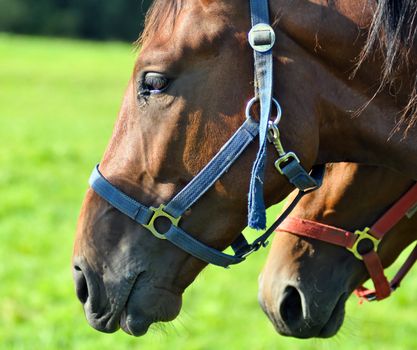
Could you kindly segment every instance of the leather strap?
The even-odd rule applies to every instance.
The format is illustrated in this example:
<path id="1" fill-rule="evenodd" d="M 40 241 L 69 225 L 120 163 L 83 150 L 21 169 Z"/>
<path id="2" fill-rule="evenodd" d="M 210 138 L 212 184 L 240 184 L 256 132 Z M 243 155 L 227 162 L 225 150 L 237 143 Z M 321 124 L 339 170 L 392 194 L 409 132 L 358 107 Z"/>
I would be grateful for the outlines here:
<path id="1" fill-rule="evenodd" d="M 152 211 L 148 208 L 126 194 L 122 192 L 112 184 L 100 173 L 98 164 L 90 175 L 89 184 L 97 194 L 118 210 L 133 220 L 142 225 L 147 223 L 151 219 Z"/>
<path id="2" fill-rule="evenodd" d="M 375 288 L 373 291 L 361 286 L 354 291 L 359 297 L 368 301 L 385 299 L 390 295 L 392 290 L 397 289 L 403 279 L 417 260 L 417 244 L 410 255 L 392 280 L 389 283 L 384 273 L 384 269 L 378 254 L 373 249 L 360 256 L 363 260 Z M 276 231 L 285 231 L 300 236 L 315 239 L 350 249 L 354 246 L 356 240 L 361 239 L 360 234 L 353 233 L 336 227 L 316 222 L 295 217 L 287 217 L 279 226 Z M 417 203 L 417 184 L 415 184 L 385 213 L 381 216 L 369 230 L 369 235 L 375 237 L 377 241 L 382 240 L 386 233 L 394 227 Z"/>
<path id="3" fill-rule="evenodd" d="M 265 171 L 266 155 L 266 146 L 268 125 L 271 109 L 273 86 L 273 65 L 272 48 L 265 52 L 260 52 L 254 48 L 253 52 L 254 58 L 255 96 L 259 99 L 260 107 L 259 136 L 259 148 L 252 170 L 249 189 L 248 210 L 248 224 L 251 228 L 262 229 L 266 229 L 266 208 L 265 208 L 263 188 Z M 269 0 L 250 0 L 251 18 L 252 27 L 262 23 L 269 24 Z"/>
<path id="4" fill-rule="evenodd" d="M 393 290 L 394 290 L 399 287 L 403 279 L 408 273 L 417 260 L 417 245 L 416 245 L 406 260 L 397 273 L 391 281 L 391 286 Z"/>
<path id="5" fill-rule="evenodd" d="M 260 236 L 256 240 L 250 244 L 248 243 L 242 234 L 232 243 L 232 247 L 235 252 L 237 256 L 246 256 L 251 253 L 258 250 L 261 247 L 265 247 L 269 244 L 268 240 L 271 235 L 275 232 L 276 228 L 282 224 L 288 217 L 291 212 L 296 206 L 303 196 L 315 190 L 315 188 L 313 188 L 305 191 L 299 190 L 296 196 L 293 200 L 270 227 Z M 309 175 L 317 184 L 320 188 L 324 177 L 325 171 L 325 165 L 324 164 L 320 165 L 314 165 Z"/>
<path id="6" fill-rule="evenodd" d="M 288 181 L 297 188 L 302 191 L 307 191 L 316 189 L 321 186 L 303 167 L 299 162 L 294 160 L 282 167 L 282 171 L 283 175 L 287 177 Z"/>
<path id="7" fill-rule="evenodd" d="M 232 165 L 258 134 L 258 124 L 251 119 L 247 119 L 242 125 L 206 166 L 166 205 L 165 210 L 171 215 L 175 217 L 179 217 L 197 201 L 204 194 L 210 189 L 213 185 Z"/>
<path id="8" fill-rule="evenodd" d="M 203 261 L 208 262 L 215 263 L 215 265 L 220 266 L 227 268 L 231 265 L 237 264 L 245 260 L 245 257 L 240 257 L 236 255 L 232 255 L 226 254 L 216 249 L 210 247 L 197 240 L 188 234 L 183 230 L 180 227 L 172 226 L 165 235 L 166 239 L 181 249 Z"/>
<path id="9" fill-rule="evenodd" d="M 417 244 L 408 257 L 389 284 L 391 292 L 396 290 L 400 285 L 402 281 L 411 269 L 417 260 Z M 355 294 L 362 299 L 370 301 L 375 300 L 380 300 L 383 298 L 378 298 L 377 293 L 378 288 L 373 289 L 369 289 L 363 286 L 359 286 L 355 291 Z"/>
<path id="10" fill-rule="evenodd" d="M 295 217 L 287 217 L 278 228 L 277 231 L 285 231 L 300 236 L 307 237 L 343 247 L 352 247 L 356 240 L 356 235 L 348 231 L 328 225 L 323 224 L 308 220 Z"/>
<path id="11" fill-rule="evenodd" d="M 362 256 L 364 263 L 367 269 L 374 284 L 374 288 L 375 288 L 374 292 L 377 300 L 381 300 L 387 298 L 391 293 L 391 287 L 384 273 L 384 269 L 381 261 L 377 253 L 373 250 L 370 251 Z"/>
<path id="12" fill-rule="evenodd" d="M 184 211 L 207 191 L 218 178 L 228 170 L 238 157 L 257 135 L 258 128 L 256 122 L 248 118 L 226 144 L 222 148 L 218 153 L 196 177 L 165 206 L 164 211 L 174 217 L 178 217 L 174 214 L 182 213 Z M 89 184 L 96 193 L 114 207 L 138 223 L 144 226 L 148 224 L 154 214 L 152 210 L 129 196 L 110 183 L 99 171 L 98 164 L 93 170 L 89 180 Z M 183 250 L 208 263 L 224 267 L 242 262 L 245 259 L 240 256 L 236 256 L 225 254 L 198 241 L 194 238 L 178 227 L 172 225 L 170 229 L 164 236 L 164 237 Z"/>
<path id="13" fill-rule="evenodd" d="M 406 192 L 385 214 L 375 222 L 371 228 L 373 235 L 380 239 L 398 223 L 417 202 L 417 183 L 411 187 L 411 189 Z"/>

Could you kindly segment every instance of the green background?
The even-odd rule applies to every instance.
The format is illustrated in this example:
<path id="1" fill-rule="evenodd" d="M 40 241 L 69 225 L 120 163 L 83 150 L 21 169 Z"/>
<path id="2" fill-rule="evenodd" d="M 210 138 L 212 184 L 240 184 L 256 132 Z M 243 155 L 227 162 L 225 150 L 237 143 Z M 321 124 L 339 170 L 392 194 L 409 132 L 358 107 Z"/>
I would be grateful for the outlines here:
<path id="1" fill-rule="evenodd" d="M 0 35 L 0 349 L 205 349 L 379 349 L 417 349 L 416 301 L 417 297 L 417 270 L 408 277 L 401 288 L 388 301 L 359 305 L 354 297 L 348 301 L 346 322 L 337 336 L 328 340 L 298 340 L 286 338 L 277 334 L 257 304 L 257 276 L 266 257 L 266 251 L 259 252 L 242 265 L 228 270 L 208 267 L 187 291 L 184 298 L 184 308 L 178 320 L 163 326 L 157 325 L 143 338 L 133 338 L 121 332 L 109 335 L 97 332 L 88 326 L 74 292 L 70 263 L 74 233 L 78 213 L 92 167 L 100 158 L 110 135 L 136 55 L 132 46 L 118 43 L 97 43 Z"/>
<path id="2" fill-rule="evenodd" d="M 0 32 L 24 33 L 32 35 L 40 35 L 85 38 L 100 40 L 125 40 L 130 42 L 136 40 L 143 26 L 145 14 L 153 0 L 119 0 L 115 1 L 95 0 L 0 0 Z"/>

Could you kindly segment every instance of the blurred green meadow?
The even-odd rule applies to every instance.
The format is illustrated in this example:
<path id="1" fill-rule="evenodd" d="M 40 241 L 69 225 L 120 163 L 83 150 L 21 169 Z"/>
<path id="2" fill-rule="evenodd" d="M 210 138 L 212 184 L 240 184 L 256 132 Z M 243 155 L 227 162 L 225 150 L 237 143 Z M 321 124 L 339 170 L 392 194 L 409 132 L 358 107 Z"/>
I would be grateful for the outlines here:
<path id="1" fill-rule="evenodd" d="M 183 310 L 178 320 L 164 326 L 156 326 L 143 338 L 133 338 L 121 332 L 113 334 L 102 334 L 89 327 L 74 293 L 70 263 L 76 221 L 90 171 L 100 158 L 111 133 L 113 124 L 136 56 L 132 46 L 118 43 L 99 43 L 0 35 L 0 349 L 101 349 L 181 349 L 185 350 L 214 349 L 358 349 L 417 349 L 417 268 L 392 298 L 383 302 L 359 305 L 354 297 L 349 300 L 345 325 L 337 337 L 327 340 L 296 340 L 278 336 L 257 303 L 257 276 L 266 257 L 266 251 L 262 251 L 250 257 L 246 263 L 228 270 L 208 267 L 185 294 Z"/>

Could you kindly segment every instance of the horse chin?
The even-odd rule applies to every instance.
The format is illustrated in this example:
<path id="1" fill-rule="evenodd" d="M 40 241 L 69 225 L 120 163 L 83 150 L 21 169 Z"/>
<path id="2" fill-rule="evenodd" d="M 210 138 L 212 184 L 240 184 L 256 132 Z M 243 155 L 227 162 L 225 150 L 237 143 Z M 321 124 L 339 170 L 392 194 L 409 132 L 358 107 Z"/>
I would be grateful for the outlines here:
<path id="1" fill-rule="evenodd" d="M 345 310 L 346 296 L 342 295 L 339 299 L 334 308 L 332 312 L 328 321 L 320 331 L 317 337 L 322 338 L 328 338 L 332 337 L 337 334 L 343 323 L 345 315 Z"/>
<path id="2" fill-rule="evenodd" d="M 182 303 L 182 298 L 181 294 L 177 294 L 166 289 L 152 286 L 142 287 L 135 285 L 131 292 L 129 298 L 121 315 L 120 322 L 120 326 L 127 334 L 135 336 L 141 336 L 146 334 L 151 324 L 158 322 L 166 322 L 174 320 L 178 315 L 181 309 Z"/>
<path id="3" fill-rule="evenodd" d="M 139 274 L 134 282 L 130 283 L 125 280 L 113 279 L 109 275 L 106 285 L 101 279 L 95 278 L 95 275 L 91 274 L 89 269 L 83 266 L 84 275 L 87 275 L 88 291 L 83 291 L 87 296 L 84 302 L 84 310 L 88 323 L 96 330 L 106 333 L 111 333 L 115 332 L 121 328 L 127 333 L 134 336 L 140 336 L 145 334 L 152 323 L 171 321 L 179 314 L 182 304 L 182 290 L 171 291 L 168 286 L 154 286 L 155 281 L 148 283 L 144 283 L 144 274 Z"/>
<path id="4" fill-rule="evenodd" d="M 122 314 L 120 322 L 120 326 L 123 331 L 128 334 L 131 335 L 138 337 L 146 334 L 149 328 L 152 323 L 152 321 L 139 317 L 134 318 L 130 315 L 128 310 L 125 310 Z"/>

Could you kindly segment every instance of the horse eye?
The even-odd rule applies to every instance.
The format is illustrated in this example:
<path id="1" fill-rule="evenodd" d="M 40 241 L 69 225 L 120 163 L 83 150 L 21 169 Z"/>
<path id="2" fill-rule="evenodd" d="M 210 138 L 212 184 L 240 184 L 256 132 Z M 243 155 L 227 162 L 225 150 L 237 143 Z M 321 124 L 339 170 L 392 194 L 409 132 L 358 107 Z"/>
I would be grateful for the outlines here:
<path id="1" fill-rule="evenodd" d="M 153 72 L 149 72 L 145 74 L 145 75 L 141 86 L 142 90 L 150 94 L 155 94 L 160 93 L 167 88 L 169 83 L 169 79 L 167 77 L 160 73 Z"/>

